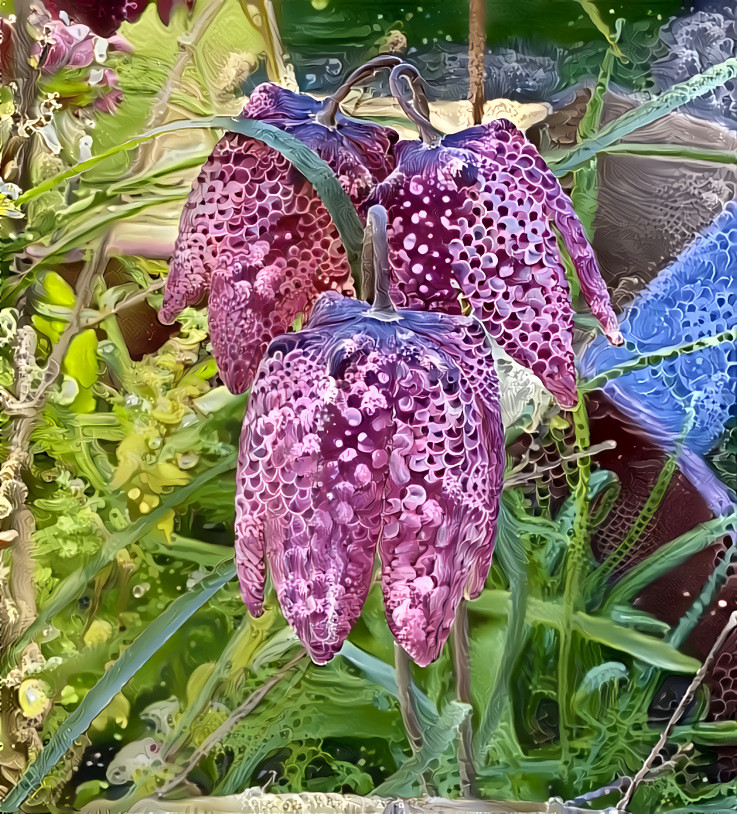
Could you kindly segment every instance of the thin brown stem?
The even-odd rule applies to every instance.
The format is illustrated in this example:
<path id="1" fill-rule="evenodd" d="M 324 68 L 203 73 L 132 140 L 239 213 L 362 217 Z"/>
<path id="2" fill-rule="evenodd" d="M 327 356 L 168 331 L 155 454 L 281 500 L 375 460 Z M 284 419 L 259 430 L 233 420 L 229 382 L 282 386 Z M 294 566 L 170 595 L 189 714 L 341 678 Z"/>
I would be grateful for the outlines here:
<path id="1" fill-rule="evenodd" d="M 315 115 L 315 121 L 327 127 L 334 127 L 336 123 L 336 116 L 340 105 L 348 95 L 355 85 L 369 78 L 381 70 L 395 67 L 404 61 L 396 55 L 381 55 L 370 60 L 352 72 L 335 92 L 325 99 L 322 110 Z"/>
<path id="2" fill-rule="evenodd" d="M 485 79 L 486 20 L 486 13 L 485 0 L 469 0 L 469 97 L 472 103 L 473 119 L 474 124 L 481 124 L 483 116 L 485 99 L 484 83 Z"/>
<path id="3" fill-rule="evenodd" d="M 146 122 L 146 130 L 150 130 L 165 123 L 169 107 L 171 96 L 181 84 L 186 69 L 190 61 L 194 49 L 218 14 L 224 4 L 224 0 L 215 0 L 205 6 L 190 31 L 180 39 L 180 51 L 173 67 L 169 74 L 166 82 L 157 95 Z M 143 171 L 150 159 L 155 142 L 147 141 L 142 144 L 131 166 L 128 174 L 134 176 Z"/>
<path id="4" fill-rule="evenodd" d="M 35 125 L 37 117 L 37 84 L 40 71 L 34 64 L 31 56 L 35 40 L 30 32 L 29 18 L 31 11 L 31 0 L 15 0 L 14 7 L 16 18 L 12 36 L 13 72 L 12 76 L 15 99 L 12 131 L 2 151 L 2 172 L 4 180 L 13 180 L 23 189 L 30 188 L 30 160 L 35 134 Z M 9 172 L 10 161 L 15 163 L 14 173 Z"/>
<path id="5" fill-rule="evenodd" d="M 29 325 L 19 329 L 19 342 L 16 352 L 16 367 L 15 398 L 3 397 L 5 410 L 14 417 L 7 427 L 7 456 L 0 469 L 0 523 L 3 529 L 10 532 L 14 540 L 10 552 L 12 559 L 10 590 L 18 611 L 16 623 L 4 630 L 0 644 L 6 646 L 16 640 L 36 617 L 33 554 L 33 535 L 35 528 L 33 517 L 26 505 L 27 491 L 23 475 L 31 466 L 30 440 L 45 404 L 48 393 L 57 378 L 70 343 L 79 330 L 82 311 L 87 305 L 91 296 L 92 284 L 97 275 L 104 271 L 106 260 L 105 242 L 86 264 L 77 281 L 75 302 L 68 325 L 52 349 L 47 362 L 45 374 L 38 388 L 32 389 L 31 381 L 35 335 Z"/>
<path id="6" fill-rule="evenodd" d="M 176 786 L 186 781 L 187 776 L 192 769 L 217 743 L 221 741 L 231 732 L 235 725 L 253 711 L 273 688 L 291 673 L 292 669 L 306 658 L 306 654 L 303 649 L 280 670 L 270 677 L 259 689 L 255 691 L 195 750 L 187 761 L 184 768 L 157 790 L 157 796 L 161 797 Z"/>
<path id="7" fill-rule="evenodd" d="M 617 811 L 626 812 L 637 789 L 651 771 L 653 765 L 661 753 L 675 727 L 692 701 L 698 689 L 711 669 L 721 649 L 730 633 L 737 627 L 737 611 L 733 611 L 714 643 L 705 660 L 688 687 L 653 748 L 617 806 Z"/>
<path id="8" fill-rule="evenodd" d="M 99 314 L 85 322 L 80 326 L 83 328 L 89 328 L 94 327 L 110 317 L 116 315 L 126 309 L 146 300 L 149 296 L 165 286 L 166 279 L 162 278 L 153 282 L 149 287 L 134 294 L 120 302 L 112 308 Z"/>
<path id="9" fill-rule="evenodd" d="M 453 647 L 454 667 L 456 682 L 456 694 L 459 701 L 472 707 L 469 630 L 466 600 L 462 600 L 457 612 L 453 630 Z M 473 754 L 473 729 L 471 711 L 461 723 L 459 730 L 458 759 L 461 782 L 461 790 L 464 797 L 473 798 L 477 796 L 476 786 L 477 774 Z"/>
<path id="10" fill-rule="evenodd" d="M 294 71 L 284 47 L 279 30 L 276 14 L 272 0 L 239 0 L 241 6 L 252 24 L 263 37 L 266 48 L 266 67 L 269 80 L 275 82 L 288 89 L 298 91 L 299 89 L 294 76 Z"/>

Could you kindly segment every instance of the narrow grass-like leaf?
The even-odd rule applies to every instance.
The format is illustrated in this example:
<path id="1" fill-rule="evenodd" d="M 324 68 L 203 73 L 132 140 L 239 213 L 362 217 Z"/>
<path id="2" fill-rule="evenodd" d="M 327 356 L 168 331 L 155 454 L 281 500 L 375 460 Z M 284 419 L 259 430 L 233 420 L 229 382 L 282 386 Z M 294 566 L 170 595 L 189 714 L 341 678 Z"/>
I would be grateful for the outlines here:
<path id="1" fill-rule="evenodd" d="M 695 802 L 689 803 L 688 808 L 668 809 L 668 814 L 733 814 L 737 809 L 737 795 L 728 797 L 718 797 L 708 802 L 698 803 Z"/>
<path id="2" fill-rule="evenodd" d="M 621 625 L 602 615 L 596 616 L 576 611 L 571 618 L 571 628 L 587 638 L 632 656 L 654 667 L 675 672 L 690 674 L 696 672 L 700 665 L 698 661 L 681 653 L 668 642 Z M 528 623 L 560 629 L 565 619 L 564 606 L 560 603 L 529 597 L 526 618 Z M 505 610 L 502 598 L 510 599 L 507 591 L 487 591 L 468 607 L 476 612 L 502 616 Z"/>
<path id="3" fill-rule="evenodd" d="M 613 367 L 589 379 L 579 383 L 579 391 L 585 393 L 601 388 L 608 382 L 627 374 L 659 363 L 668 359 L 697 352 L 724 342 L 732 342 L 737 341 L 737 327 L 712 336 L 706 337 L 682 345 L 666 347 L 652 353 L 646 354 Z"/>
<path id="4" fill-rule="evenodd" d="M 577 612 L 573 617 L 573 627 L 589 639 L 626 653 L 654 667 L 674 672 L 688 674 L 695 673 L 700 667 L 699 661 L 681 653 L 668 643 L 656 638 L 617 624 L 608 619 Z"/>
<path id="5" fill-rule="evenodd" d="M 737 549 L 733 544 L 727 551 L 725 556 L 718 562 L 693 603 L 680 619 L 678 624 L 669 636 L 669 642 L 675 647 L 680 647 L 687 639 L 706 611 L 712 604 L 725 583 L 737 560 Z"/>
<path id="6" fill-rule="evenodd" d="M 509 581 L 510 589 L 503 611 L 507 613 L 507 633 L 501 658 L 502 662 L 496 674 L 496 679 L 474 738 L 474 751 L 482 763 L 492 748 L 492 740 L 498 729 L 511 689 L 510 685 L 515 666 L 521 655 L 526 639 L 526 624 L 528 580 L 523 534 L 516 522 L 516 518 L 508 506 L 509 496 L 505 495 L 500 507 L 497 529 L 496 555 Z M 469 608 L 474 610 L 474 603 Z"/>
<path id="7" fill-rule="evenodd" d="M 693 529 L 660 548 L 629 571 L 612 590 L 603 607 L 604 611 L 618 604 L 624 605 L 648 585 L 671 570 L 714 543 L 723 535 L 737 528 L 737 511 L 730 514 L 718 517 L 698 525 Z"/>
<path id="8" fill-rule="evenodd" d="M 672 158 L 690 161 L 700 161 L 731 165 L 737 164 L 737 152 L 729 150 L 724 150 L 694 147 L 688 145 L 668 144 L 658 144 L 626 142 L 610 146 L 600 151 L 599 155 L 613 155 L 638 157 L 667 158 Z"/>
<path id="9" fill-rule="evenodd" d="M 157 525 L 166 514 L 189 499 L 201 487 L 221 474 L 234 468 L 236 456 L 230 455 L 219 463 L 201 474 L 185 486 L 180 487 L 164 498 L 158 507 L 147 515 L 138 519 L 123 531 L 114 533 L 106 540 L 99 553 L 83 567 L 76 570 L 60 582 L 33 622 L 21 637 L 8 650 L 3 659 L 3 671 L 7 672 L 12 666 L 20 653 L 48 624 L 55 614 L 59 612 L 81 595 L 91 580 L 106 566 L 111 563 L 119 551 L 135 542 Z"/>
<path id="10" fill-rule="evenodd" d="M 737 745 L 737 721 L 729 720 L 715 721 L 699 722 L 694 724 L 678 726 L 673 730 L 673 741 L 678 742 L 691 742 L 701 745 L 709 746 L 720 745 Z"/>
<path id="11" fill-rule="evenodd" d="M 452 701 L 447 704 L 436 723 L 424 729 L 422 745 L 416 753 L 402 764 L 400 768 L 375 789 L 374 794 L 382 796 L 394 796 L 409 797 L 418 792 L 417 787 L 423 773 L 432 761 L 437 759 L 453 746 L 460 726 L 471 710 L 470 705 Z"/>
<path id="12" fill-rule="evenodd" d="M 183 596 L 177 599 L 141 633 L 84 697 L 78 706 L 58 728 L 33 764 L 29 766 L 17 784 L 0 804 L 1 814 L 14 814 L 68 750 L 127 683 L 192 615 L 229 581 L 235 577 L 236 571 L 234 562 L 230 558 Z"/>
<path id="13" fill-rule="evenodd" d="M 638 129 L 647 125 L 672 112 L 678 108 L 737 77 L 737 58 L 733 57 L 665 91 L 655 98 L 624 114 L 603 127 L 596 135 L 583 141 L 573 148 L 558 155 L 553 154 L 546 157 L 548 164 L 557 175 L 564 175 L 585 163 L 595 155 Z"/>
<path id="14" fill-rule="evenodd" d="M 105 159 L 124 151 L 132 149 L 160 135 L 187 129 L 218 129 L 241 134 L 261 141 L 274 149 L 288 159 L 312 185 L 330 213 L 342 240 L 352 267 L 358 274 L 363 233 L 363 227 L 351 201 L 327 163 L 297 138 L 267 123 L 252 119 L 217 116 L 203 119 L 179 121 L 155 129 L 127 141 L 84 162 L 79 163 L 22 194 L 15 203 L 23 205 L 60 184 L 92 168 Z"/>
<path id="15" fill-rule="evenodd" d="M 398 697 L 398 688 L 395 667 L 360 649 L 347 640 L 339 652 L 341 656 L 358 668 L 369 680 L 385 689 L 394 696 Z M 439 715 L 436 705 L 413 682 L 411 690 L 418 708 L 425 719 L 433 724 L 438 723 Z"/>
<path id="16" fill-rule="evenodd" d="M 619 35 L 619 31 L 611 27 L 604 18 L 593 0 L 577 0 L 577 1 L 589 18 L 593 24 L 603 35 L 610 46 L 611 51 L 620 59 L 625 59 L 625 56 L 619 47 L 617 43 Z"/>

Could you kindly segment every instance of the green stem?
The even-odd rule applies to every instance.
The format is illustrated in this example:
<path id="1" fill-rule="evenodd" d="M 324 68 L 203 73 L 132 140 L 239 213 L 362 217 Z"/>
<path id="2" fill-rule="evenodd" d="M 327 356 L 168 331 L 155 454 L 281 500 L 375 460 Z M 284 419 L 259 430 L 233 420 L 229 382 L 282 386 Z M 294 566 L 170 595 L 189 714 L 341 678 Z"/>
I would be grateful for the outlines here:
<path id="1" fill-rule="evenodd" d="M 573 616 L 581 601 L 581 578 L 588 546 L 588 491 L 591 472 L 590 458 L 583 456 L 576 460 L 577 474 L 574 491 L 574 514 L 572 532 L 564 563 L 563 619 L 560 629 L 560 640 L 558 670 L 558 701 L 560 721 L 561 762 L 564 767 L 568 765 L 570 754 L 570 740 L 574 715 L 571 703 L 573 693 L 571 677 L 572 667 Z M 577 452 L 584 452 L 590 447 L 590 436 L 585 401 L 582 397 L 572 414 Z"/>
<path id="2" fill-rule="evenodd" d="M 579 383 L 579 392 L 587 393 L 602 387 L 607 383 L 626 374 L 648 367 L 678 356 L 694 353 L 721 343 L 737 341 L 737 327 L 723 332 L 717 335 L 703 338 L 683 345 L 667 347 L 646 355 L 641 356 L 613 367 L 589 379 Z"/>

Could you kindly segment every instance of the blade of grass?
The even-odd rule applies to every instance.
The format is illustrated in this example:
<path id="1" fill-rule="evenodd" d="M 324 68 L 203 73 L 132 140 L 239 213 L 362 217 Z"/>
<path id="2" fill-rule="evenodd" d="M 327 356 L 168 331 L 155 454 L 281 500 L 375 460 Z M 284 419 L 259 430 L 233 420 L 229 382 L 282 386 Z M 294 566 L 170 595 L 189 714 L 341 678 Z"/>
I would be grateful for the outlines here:
<path id="1" fill-rule="evenodd" d="M 610 47 L 611 52 L 620 59 L 626 61 L 626 57 L 618 46 L 617 41 L 619 35 L 618 31 L 610 26 L 603 17 L 596 4 L 591 0 L 577 0 L 577 1 L 589 18 L 593 24 L 605 38 Z"/>
<path id="2" fill-rule="evenodd" d="M 163 134 L 189 129 L 218 129 L 241 134 L 263 142 L 287 158 L 313 186 L 330 213 L 342 240 L 352 267 L 359 273 L 363 227 L 351 201 L 327 163 L 296 137 L 264 122 L 251 119 L 216 116 L 203 119 L 195 119 L 175 122 L 159 127 L 116 146 L 49 179 L 24 193 L 15 201 L 15 205 L 23 205 L 66 180 L 70 179 L 92 168 L 106 158 L 136 147 Z"/>
<path id="3" fill-rule="evenodd" d="M 607 383 L 626 374 L 648 367 L 678 356 L 694 353 L 704 349 L 725 342 L 737 342 L 737 327 L 712 336 L 706 337 L 682 345 L 666 347 L 654 352 L 629 360 L 580 383 L 579 392 L 586 393 L 601 388 Z"/>
<path id="4" fill-rule="evenodd" d="M 506 596 L 499 612 L 507 614 L 507 631 L 501 663 L 474 739 L 474 752 L 477 757 L 477 764 L 483 764 L 493 747 L 493 742 L 505 709 L 510 702 L 511 680 L 516 665 L 522 653 L 526 639 L 528 583 L 525 550 L 522 540 L 524 536 L 516 522 L 516 518 L 510 505 L 511 495 L 505 495 L 501 504 L 498 521 L 495 555 L 501 563 L 510 585 L 510 592 L 497 592 Z M 475 601 L 469 608 L 476 610 Z"/>
<path id="5" fill-rule="evenodd" d="M 589 456 L 576 459 L 577 476 L 573 485 L 573 502 L 574 510 L 572 532 L 563 565 L 563 618 L 559 630 L 558 680 L 557 693 L 560 723 L 561 767 L 569 767 L 569 744 L 573 734 L 573 723 L 575 712 L 572 702 L 573 697 L 572 674 L 574 670 L 573 631 L 574 633 L 573 616 L 581 603 L 581 582 L 586 564 L 587 551 L 589 551 L 589 527 L 588 493 L 591 476 L 591 464 Z M 579 402 L 572 414 L 576 451 L 584 452 L 590 448 L 590 438 L 587 413 L 584 399 L 580 397 Z"/>
<path id="6" fill-rule="evenodd" d="M 699 667 L 699 661 L 681 653 L 666 641 L 619 624 L 604 615 L 592 615 L 580 611 L 571 614 L 571 629 L 593 641 L 632 656 L 650 666 L 679 673 L 694 673 Z M 561 603 L 529 597 L 527 604 L 526 621 L 531 624 L 560 629 L 565 620 L 564 608 Z M 494 590 L 485 592 L 468 607 L 474 612 L 492 615 L 503 615 L 510 596 L 508 591 Z"/>
<path id="7" fill-rule="evenodd" d="M 637 156 L 661 158 L 675 158 L 693 161 L 701 161 L 732 165 L 737 163 L 737 152 L 733 151 L 694 147 L 688 145 L 668 144 L 657 144 L 626 142 L 610 146 L 600 151 L 598 155 L 616 155 L 637 157 Z"/>
<path id="8" fill-rule="evenodd" d="M 624 114 L 603 127 L 596 135 L 586 139 L 571 149 L 560 154 L 551 154 L 546 157 L 551 168 L 556 175 L 564 175 L 586 162 L 598 153 L 635 131 L 674 111 L 679 107 L 699 97 L 737 77 L 737 58 L 732 57 L 702 73 L 672 87 L 655 98 Z"/>
<path id="9" fill-rule="evenodd" d="M 611 591 L 603 606 L 603 611 L 606 612 L 615 605 L 628 603 L 645 587 L 671 570 L 714 543 L 723 535 L 737 528 L 737 511 L 700 524 L 690 531 L 682 535 L 659 549 L 628 572 Z"/>
<path id="10" fill-rule="evenodd" d="M 0 813 L 5 814 L 15 814 L 29 795 L 63 757 L 75 740 L 85 732 L 93 721 L 139 670 L 178 629 L 220 589 L 236 575 L 235 563 L 230 558 L 188 592 L 177 599 L 136 638 L 130 646 L 105 673 L 85 696 L 78 706 L 58 728 L 32 765 L 28 767 L 17 784 L 0 803 Z"/>

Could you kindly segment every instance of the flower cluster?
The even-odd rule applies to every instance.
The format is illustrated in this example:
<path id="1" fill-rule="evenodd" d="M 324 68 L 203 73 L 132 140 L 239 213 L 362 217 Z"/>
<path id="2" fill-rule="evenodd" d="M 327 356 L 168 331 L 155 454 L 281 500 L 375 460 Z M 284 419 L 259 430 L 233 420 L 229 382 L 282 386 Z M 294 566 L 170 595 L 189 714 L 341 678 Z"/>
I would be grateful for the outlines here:
<path id="1" fill-rule="evenodd" d="M 375 551 L 380 554 L 387 619 L 395 638 L 417 663 L 423 666 L 436 659 L 449 633 L 460 599 L 479 595 L 489 570 L 505 459 L 496 374 L 482 329 L 468 317 L 377 307 L 330 292 L 318 299 L 306 329 L 272 341 L 259 370 L 244 422 L 237 481 L 236 554 L 244 599 L 253 614 L 261 615 L 266 561 L 283 611 L 316 662 L 324 663 L 338 651 L 363 607 L 370 585 Z"/>
<path id="2" fill-rule="evenodd" d="M 236 134 L 228 134 L 219 143 L 197 179 L 185 207 L 160 317 L 170 323 L 185 306 L 194 304 L 209 290 L 211 340 L 223 379 L 233 392 L 242 393 L 251 385 L 259 360 L 271 339 L 288 330 L 298 315 L 307 314 L 319 294 L 330 289 L 349 295 L 354 293 L 349 263 L 329 213 L 311 185 L 281 154 L 261 142 Z M 376 181 L 385 178 L 391 168 L 389 150 L 397 135 L 382 126 L 350 119 L 339 113 L 324 122 L 315 120 L 324 105 L 266 82 L 253 92 L 242 116 L 262 120 L 300 138 L 328 163 L 357 207 L 361 208 Z"/>
<path id="3" fill-rule="evenodd" d="M 237 481 L 236 554 L 243 597 L 253 615 L 262 613 L 267 565 L 283 611 L 316 662 L 324 663 L 338 651 L 362 610 L 378 551 L 388 624 L 398 642 L 419 665 L 438 658 L 462 598 L 480 594 L 490 567 L 505 456 L 498 383 L 489 335 L 514 359 L 534 372 L 566 408 L 577 402 L 572 342 L 573 311 L 554 228 L 562 234 L 588 302 L 612 342 L 622 341 L 595 258 L 567 197 L 532 145 L 509 122 L 501 121 L 444 137 L 431 127 L 418 73 L 395 57 L 384 57 L 358 70 L 324 103 L 266 82 L 254 91 L 242 115 L 277 126 L 306 144 L 326 162 L 366 223 L 364 258 L 373 305 L 355 299 L 349 265 L 330 215 L 310 184 L 277 150 L 235 133 L 222 139 L 196 181 L 184 211 L 160 317 L 168 322 L 209 293 L 209 322 L 214 353 L 223 381 L 236 393 L 252 388 L 242 436 Z M 393 67 L 389 86 L 421 133 L 419 141 L 401 142 L 388 128 L 342 116 L 338 105 L 353 83 L 382 67 Z M 286 333 L 299 316 L 307 317 L 304 329 Z M 474 314 L 463 316 L 464 301 Z"/>

